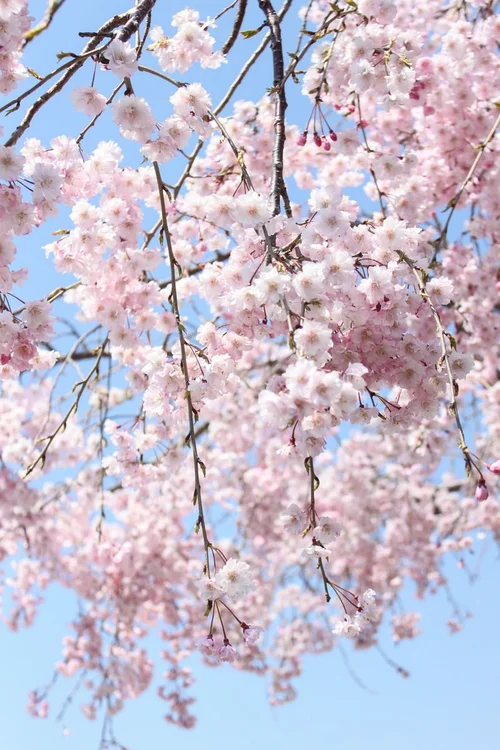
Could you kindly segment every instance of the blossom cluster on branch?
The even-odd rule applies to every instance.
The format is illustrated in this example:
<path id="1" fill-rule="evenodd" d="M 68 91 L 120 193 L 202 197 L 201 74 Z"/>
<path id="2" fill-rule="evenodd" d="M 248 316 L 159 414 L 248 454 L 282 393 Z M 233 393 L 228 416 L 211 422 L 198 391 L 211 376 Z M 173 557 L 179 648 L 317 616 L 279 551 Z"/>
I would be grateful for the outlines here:
<path id="1" fill-rule="evenodd" d="M 272 703 L 293 699 L 304 655 L 335 649 L 338 637 L 349 636 L 358 649 L 377 645 L 384 615 L 391 623 L 394 642 L 419 635 L 419 613 L 402 609 L 400 591 L 412 580 L 418 598 L 448 586 L 444 560 L 452 557 L 472 577 L 466 560 L 485 530 L 500 539 L 497 478 L 500 473 L 500 279 L 497 250 L 500 239 L 498 45 L 500 18 L 492 0 L 455 3 L 438 0 L 312 0 L 305 7 L 287 0 L 279 11 L 267 0 L 259 0 L 261 26 L 238 35 L 247 3 L 232 3 L 211 20 L 189 7 L 174 15 L 172 36 L 163 30 L 168 20 L 153 0 L 143 0 L 97 29 L 82 52 L 58 55 L 60 65 L 1 108 L 21 118 L 0 149 L 0 401 L 5 423 L 0 439 L 0 556 L 14 571 L 5 575 L 13 603 L 4 616 L 12 629 L 33 624 L 45 590 L 53 581 L 72 589 L 81 602 L 55 674 L 79 678 L 85 716 L 112 716 L 151 684 L 155 670 L 145 637 L 158 627 L 164 641 L 165 683 L 157 692 L 168 705 L 167 719 L 187 728 L 194 724 L 187 657 L 197 649 L 209 666 L 224 663 L 268 676 Z M 19 298 L 28 270 L 15 270 L 16 239 L 53 220 L 61 209 L 70 217 L 44 248 L 62 284 L 31 301 Z M 19 49 L 29 24 L 25 2 L 5 0 L 0 5 L 0 87 L 7 93 L 23 75 Z M 48 144 L 36 137 L 36 115 L 42 106 L 55 106 L 63 88 L 84 123 L 81 133 L 55 133 Z M 260 41 L 218 105 L 210 91 L 211 71 L 229 60 L 234 43 L 248 46 Z M 269 63 L 268 83 L 253 100 L 231 101 L 261 53 Z M 236 7 L 235 34 L 218 50 L 217 23 Z M 49 688 L 32 692 L 29 710 L 40 717 L 49 711 Z M 142 95 L 146 78 L 170 106 L 166 120 L 156 114 L 158 99 Z M 88 152 L 85 139 L 109 110 L 109 128 Z M 287 37 L 287 17 L 300 13 L 299 39 Z M 448 625 L 456 633 L 467 615 L 455 604 Z M 304 93 L 300 107 L 289 107 L 286 94 L 296 85 Z M 202 83 L 173 79 L 170 74 L 197 73 L 206 68 Z M 88 68 L 88 85 L 73 85 L 72 75 Z"/>

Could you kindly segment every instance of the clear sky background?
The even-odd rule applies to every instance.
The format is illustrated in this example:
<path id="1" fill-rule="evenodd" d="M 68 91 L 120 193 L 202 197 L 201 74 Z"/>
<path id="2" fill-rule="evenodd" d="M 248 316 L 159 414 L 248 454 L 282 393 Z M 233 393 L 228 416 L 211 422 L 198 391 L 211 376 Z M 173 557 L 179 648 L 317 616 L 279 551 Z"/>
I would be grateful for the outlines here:
<path id="1" fill-rule="evenodd" d="M 239 672 L 227 665 L 211 670 L 193 659 L 191 663 L 197 680 L 191 691 L 197 699 L 198 726 L 192 731 L 182 731 L 161 719 L 166 707 L 157 697 L 155 687 L 162 681 L 161 640 L 153 634 L 147 641 L 158 670 L 154 686 L 138 700 L 129 703 L 115 721 L 116 737 L 130 750 L 187 750 L 229 748 L 236 750 L 267 750 L 282 745 L 291 750 L 314 747 L 384 750 L 494 750 L 500 746 L 500 725 L 498 624 L 500 620 L 498 552 L 491 540 L 477 541 L 474 555 L 467 553 L 467 568 L 475 571 L 482 556 L 479 578 L 471 585 L 466 571 L 458 567 L 458 558 L 450 557 L 446 569 L 454 598 L 463 609 L 474 613 L 461 634 L 450 636 L 445 625 L 453 610 L 444 593 L 416 603 L 410 588 L 403 594 L 407 608 L 422 612 L 422 634 L 417 640 L 393 646 L 388 628 L 382 627 L 380 643 L 386 654 L 410 672 L 410 679 L 403 679 L 375 649 L 353 653 L 349 643 L 343 643 L 344 655 L 338 651 L 305 659 L 303 676 L 297 681 L 298 699 L 288 706 L 271 709 L 267 703 L 265 679 Z M 48 720 L 31 720 L 25 709 L 28 691 L 48 683 L 61 653 L 61 643 L 76 607 L 72 593 L 52 586 L 33 628 L 14 635 L 2 626 L 0 642 L 0 750 L 92 750 L 99 745 L 101 721 L 89 722 L 80 715 L 78 695 L 60 722 L 55 719 L 73 683 L 61 677 L 55 687 Z M 42 74 L 55 67 L 57 51 L 77 51 L 82 45 L 75 32 L 95 30 L 105 19 L 131 5 L 125 0 L 67 0 L 52 28 L 27 48 L 26 63 Z M 41 246 L 50 240 L 50 231 L 65 225 L 64 213 L 21 242 L 21 261 L 30 267 L 32 276 L 23 289 L 24 298 L 41 298 L 62 281 L 46 262 Z M 65 93 L 41 111 L 31 132 L 47 144 L 57 134 L 77 135 L 88 119 L 72 111 Z M 182 78 L 206 82 L 215 104 L 259 40 L 240 41 L 228 65 L 216 71 L 201 71 L 196 67 Z M 235 98 L 257 99 L 272 82 L 268 51 Z M 137 94 L 148 98 L 157 116 L 168 115 L 170 91 L 143 76 L 138 79 Z M 309 106 L 292 84 L 289 94 L 291 118 L 300 125 L 308 120 Z M 168 32 L 171 15 L 185 5 L 178 0 L 159 1 L 155 19 Z M 84 145 L 89 152 L 96 142 L 114 137 L 115 130 L 104 117 L 102 126 L 89 134 Z M 299 23 L 294 9 L 284 27 L 285 51 L 294 49 Z M 192 0 L 192 6 L 213 17 L 224 5 L 222 0 Z M 257 0 L 249 0 L 250 14 L 243 28 L 255 28 L 261 21 Z M 117 79 L 100 71 L 96 82 L 105 94 L 111 90 Z M 126 148 L 128 163 L 139 166 L 141 159 L 135 143 Z M 44 13 L 45 0 L 31 2 L 32 13 L 38 18 Z M 228 21 L 222 19 L 214 35 L 223 40 L 228 32 Z M 77 78 L 78 84 L 90 84 L 90 64 Z M 13 115 L 1 122 L 7 135 L 16 123 Z"/>

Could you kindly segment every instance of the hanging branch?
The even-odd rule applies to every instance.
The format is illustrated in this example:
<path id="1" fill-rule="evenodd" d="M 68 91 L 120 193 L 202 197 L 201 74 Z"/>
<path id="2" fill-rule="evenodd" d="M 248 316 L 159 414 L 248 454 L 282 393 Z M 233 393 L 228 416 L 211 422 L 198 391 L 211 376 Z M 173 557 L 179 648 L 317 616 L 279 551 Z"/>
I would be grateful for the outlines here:
<path id="1" fill-rule="evenodd" d="M 36 460 L 29 465 L 23 476 L 24 480 L 35 469 L 38 464 L 44 466 L 47 454 L 54 440 L 60 432 L 65 430 L 68 424 L 68 421 L 72 414 L 77 412 L 81 398 L 87 386 L 94 375 L 98 376 L 100 363 L 103 357 L 105 349 L 108 343 L 108 335 L 99 348 L 95 363 L 84 380 L 74 385 L 73 390 L 79 387 L 77 395 L 64 417 L 56 429 L 46 438 L 41 438 L 47 440 L 46 445 Z"/>
<path id="2" fill-rule="evenodd" d="M 275 113 L 274 130 L 275 134 L 272 159 L 272 172 L 270 196 L 273 208 L 273 216 L 280 215 L 281 197 L 289 203 L 283 176 L 283 155 L 286 136 L 285 129 L 285 115 L 287 104 L 284 81 L 284 63 L 280 21 L 277 14 L 269 0 L 259 0 L 259 5 L 266 17 L 270 31 L 273 62 L 273 87 L 271 91 L 275 96 Z"/>
<path id="3" fill-rule="evenodd" d="M 484 140 L 476 146 L 477 153 L 471 166 L 466 176 L 455 195 L 448 203 L 446 207 L 449 211 L 445 224 L 438 238 L 435 242 L 435 251 L 430 266 L 434 265 L 442 245 L 446 242 L 448 230 L 453 216 L 464 191 L 467 186 L 472 179 L 476 169 L 487 147 L 494 138 L 500 125 L 500 113 L 496 119 L 490 131 Z"/>
<path id="4" fill-rule="evenodd" d="M 227 55 L 237 40 L 244 18 L 247 6 L 247 0 L 239 0 L 238 7 L 233 27 L 229 36 L 222 48 L 222 54 Z"/>
<path id="5" fill-rule="evenodd" d="M 29 127 L 36 114 L 46 102 L 54 97 L 58 93 L 83 65 L 88 57 L 93 53 L 97 52 L 98 46 L 107 34 L 122 24 L 129 17 L 129 13 L 116 15 L 101 26 L 94 37 L 87 44 L 80 56 L 77 57 L 64 74 L 50 89 L 37 99 L 32 105 L 21 122 L 9 138 L 4 145 L 8 147 L 14 146 Z"/>
<path id="6" fill-rule="evenodd" d="M 181 318 L 180 307 L 177 291 L 176 268 L 176 263 L 167 216 L 164 193 L 164 186 L 158 163 L 153 162 L 159 193 L 162 227 L 167 246 L 171 278 L 171 300 L 172 308 L 176 321 L 180 347 L 182 371 L 184 376 L 185 390 L 185 396 L 188 414 L 189 430 L 188 440 L 190 445 L 192 454 L 195 485 L 194 496 L 193 500 L 198 509 L 198 517 L 196 528 L 201 528 L 205 551 L 206 563 L 206 575 L 210 577 L 209 551 L 211 547 L 207 532 L 203 506 L 200 473 L 200 467 L 204 474 L 206 469 L 198 454 L 196 439 L 196 433 L 195 424 L 197 417 L 192 401 L 190 390 L 190 380 L 187 359 L 185 334 Z"/>

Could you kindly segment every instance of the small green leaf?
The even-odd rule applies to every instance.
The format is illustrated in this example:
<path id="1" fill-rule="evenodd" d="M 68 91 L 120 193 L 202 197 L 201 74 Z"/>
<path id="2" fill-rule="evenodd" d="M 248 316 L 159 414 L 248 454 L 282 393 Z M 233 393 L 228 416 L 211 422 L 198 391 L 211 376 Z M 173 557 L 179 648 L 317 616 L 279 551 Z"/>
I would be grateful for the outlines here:
<path id="1" fill-rule="evenodd" d="M 246 39 L 248 39 L 253 37 L 259 33 L 260 29 L 256 28 L 258 29 L 244 30 L 240 34 Z"/>
<path id="2" fill-rule="evenodd" d="M 450 342 L 451 348 L 456 351 L 457 349 L 457 343 L 455 337 L 448 332 L 446 334 Z"/>

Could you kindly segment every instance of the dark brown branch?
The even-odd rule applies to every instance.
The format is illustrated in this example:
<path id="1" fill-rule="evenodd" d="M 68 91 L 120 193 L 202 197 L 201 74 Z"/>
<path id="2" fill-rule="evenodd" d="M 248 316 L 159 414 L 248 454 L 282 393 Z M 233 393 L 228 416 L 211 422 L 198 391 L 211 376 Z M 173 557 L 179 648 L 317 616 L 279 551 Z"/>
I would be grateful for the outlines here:
<path id="1" fill-rule="evenodd" d="M 129 17 L 129 13 L 117 15 L 107 21 L 96 33 L 95 37 L 88 42 L 82 53 L 50 89 L 37 99 L 30 108 L 21 122 L 9 138 L 4 145 L 8 147 L 15 145 L 28 128 L 36 114 L 40 110 L 44 104 L 57 94 L 83 65 L 90 53 L 96 49 L 106 34 L 124 23 Z"/>
<path id="2" fill-rule="evenodd" d="M 272 161 L 272 172 L 270 196 L 272 203 L 274 217 L 280 213 L 281 198 L 286 194 L 286 188 L 283 176 L 284 163 L 283 156 L 286 136 L 285 129 L 285 115 L 287 104 L 284 82 L 284 74 L 285 74 L 280 20 L 269 0 L 259 0 L 259 5 L 266 17 L 271 37 L 271 47 L 273 59 L 273 92 L 275 96 L 275 111 L 274 130 L 275 134 Z"/>
<path id="3" fill-rule="evenodd" d="M 238 37 L 244 18 L 247 6 L 247 0 L 239 0 L 239 2 L 233 27 L 229 36 L 222 48 L 222 54 L 227 55 L 235 43 Z"/>
<path id="4" fill-rule="evenodd" d="M 127 42 L 139 29 L 141 23 L 152 10 L 157 0 L 142 0 L 137 6 L 127 22 L 116 36 L 115 38 L 123 42 Z"/>
<path id="5" fill-rule="evenodd" d="M 267 46 L 271 38 L 271 34 L 267 33 L 259 45 L 251 56 L 244 65 L 224 96 L 213 111 L 216 115 L 220 114 L 231 99 L 235 92 L 250 70 Z M 279 20 L 282 20 L 290 8 L 293 0 L 285 0 L 282 7 L 278 13 Z"/>

